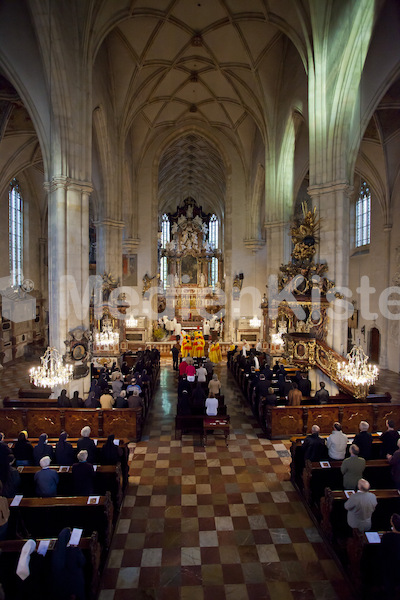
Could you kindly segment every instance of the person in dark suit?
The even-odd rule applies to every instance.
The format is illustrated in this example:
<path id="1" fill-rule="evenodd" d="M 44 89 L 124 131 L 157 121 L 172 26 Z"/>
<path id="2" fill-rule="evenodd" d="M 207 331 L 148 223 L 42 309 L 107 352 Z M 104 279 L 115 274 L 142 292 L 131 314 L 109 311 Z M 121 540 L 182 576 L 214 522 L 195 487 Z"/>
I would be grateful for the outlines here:
<path id="1" fill-rule="evenodd" d="M 87 462 L 88 456 L 88 452 L 85 450 L 81 450 L 78 454 L 78 463 L 74 463 L 72 466 L 72 473 L 75 495 L 88 496 L 93 494 L 94 490 L 94 480 L 95 472 L 91 463 Z"/>
<path id="2" fill-rule="evenodd" d="M 303 373 L 300 378 L 298 382 L 298 388 L 301 392 L 304 398 L 305 397 L 309 397 L 311 393 L 311 381 L 305 376 L 307 375 Z"/>
<path id="3" fill-rule="evenodd" d="M 383 576 L 383 586 L 386 594 L 385 598 L 396 598 L 395 591 L 396 587 L 400 582 L 400 571 L 398 567 L 400 563 L 400 515 L 395 513 L 391 517 L 390 521 L 391 525 L 391 531 L 384 534 L 381 539 L 380 550 L 381 566 L 381 572 Z"/>
<path id="4" fill-rule="evenodd" d="M 386 421 L 387 431 L 383 432 L 380 437 L 382 443 L 381 454 L 381 458 L 386 458 L 387 454 L 393 455 L 397 449 L 397 443 L 400 437 L 399 433 L 395 428 L 395 421 L 391 419 Z"/>
<path id="5" fill-rule="evenodd" d="M 320 389 L 316 392 L 314 397 L 315 401 L 315 404 L 327 404 L 329 400 L 329 393 L 325 388 L 325 384 L 324 382 L 320 382 Z"/>
<path id="6" fill-rule="evenodd" d="M 69 408 L 71 407 L 71 403 L 69 397 L 67 396 L 67 392 L 64 388 L 60 394 L 57 401 L 57 407 L 62 408 Z"/>
<path id="7" fill-rule="evenodd" d="M 360 432 L 355 436 L 353 443 L 358 446 L 359 450 L 359 456 L 364 458 L 366 460 L 370 460 L 372 453 L 372 435 L 368 432 L 369 426 L 368 422 L 362 420 L 359 425 Z"/>
<path id="8" fill-rule="evenodd" d="M 327 450 L 324 439 L 319 436 L 320 430 L 319 426 L 313 425 L 311 429 L 311 434 L 306 437 L 303 444 L 304 460 L 310 460 L 311 462 L 315 462 L 320 461 L 326 459 L 327 455 Z"/>

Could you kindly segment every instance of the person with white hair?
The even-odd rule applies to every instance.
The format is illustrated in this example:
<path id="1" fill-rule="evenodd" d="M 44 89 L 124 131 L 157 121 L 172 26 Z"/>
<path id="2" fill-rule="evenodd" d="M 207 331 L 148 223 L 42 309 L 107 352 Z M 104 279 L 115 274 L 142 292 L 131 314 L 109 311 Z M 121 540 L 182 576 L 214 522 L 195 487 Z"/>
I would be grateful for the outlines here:
<path id="1" fill-rule="evenodd" d="M 86 450 L 88 453 L 88 462 L 92 464 L 96 464 L 96 445 L 93 439 L 90 438 L 91 430 L 89 426 L 84 426 L 81 431 L 81 437 L 77 443 L 77 454 L 82 450 Z"/>
<path id="2" fill-rule="evenodd" d="M 56 470 L 50 469 L 49 465 L 51 461 L 48 456 L 43 456 L 40 460 L 40 464 L 41 470 L 35 473 L 34 478 L 36 488 L 36 492 L 39 497 L 53 497 L 57 495 L 57 488 L 59 480 L 59 476 Z"/>
<path id="3" fill-rule="evenodd" d="M 370 491 L 370 485 L 368 481 L 362 478 L 360 478 L 357 485 L 358 489 L 357 493 L 351 495 L 344 505 L 345 509 L 348 511 L 347 516 L 348 525 L 352 528 L 357 528 L 361 533 L 371 529 L 371 517 L 377 505 L 377 497 Z"/>
<path id="4" fill-rule="evenodd" d="M 361 421 L 359 425 L 359 433 L 355 437 L 353 443 L 358 446 L 359 450 L 359 456 L 364 458 L 365 460 L 369 460 L 372 455 L 372 443 L 373 439 L 371 434 L 368 430 L 370 425 L 365 421 Z"/>

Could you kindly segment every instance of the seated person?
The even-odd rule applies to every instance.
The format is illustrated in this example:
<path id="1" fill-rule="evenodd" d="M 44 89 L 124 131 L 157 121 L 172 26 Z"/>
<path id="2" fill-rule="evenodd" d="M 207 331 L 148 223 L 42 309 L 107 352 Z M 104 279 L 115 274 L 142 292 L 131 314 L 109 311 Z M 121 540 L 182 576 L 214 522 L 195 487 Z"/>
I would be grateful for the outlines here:
<path id="1" fill-rule="evenodd" d="M 57 495 L 57 487 L 59 480 L 59 476 L 57 471 L 49 468 L 50 462 L 50 458 L 47 456 L 43 456 L 40 460 L 41 471 L 35 472 L 34 479 L 36 487 L 36 494 L 40 497 L 53 497 Z"/>
<path id="2" fill-rule="evenodd" d="M 78 391 L 74 391 L 73 396 L 70 400 L 71 406 L 71 408 L 83 408 L 83 402 L 82 398 L 79 397 L 79 393 Z"/>
<path id="3" fill-rule="evenodd" d="M 111 394 L 109 388 L 105 388 L 104 392 L 103 393 L 100 398 L 100 404 L 102 409 L 112 409 L 115 401 L 113 396 Z"/>
<path id="4" fill-rule="evenodd" d="M 72 446 L 67 440 L 68 435 L 66 432 L 62 432 L 59 437 L 59 440 L 56 445 L 55 454 L 55 460 L 56 464 L 60 465 L 69 466 L 73 464 L 75 458 L 75 454 L 74 450 Z"/>
<path id="5" fill-rule="evenodd" d="M 94 488 L 94 480 L 95 472 L 91 463 L 87 462 L 88 457 L 88 453 L 86 450 L 82 450 L 77 454 L 78 463 L 74 463 L 72 467 L 72 474 L 74 486 L 74 491 L 76 495 L 87 496 L 93 494 Z"/>
<path id="6" fill-rule="evenodd" d="M 66 389 L 63 389 L 60 394 L 57 401 L 57 407 L 62 408 L 69 408 L 71 407 L 71 403 L 69 397 L 68 398 Z"/>
<path id="7" fill-rule="evenodd" d="M 50 458 L 50 463 L 54 458 L 54 451 L 52 446 L 48 442 L 48 437 L 46 433 L 42 433 L 39 437 L 38 443 L 33 450 L 33 457 L 35 466 L 39 466 L 40 460 L 42 457 L 47 456 Z"/>
<path id="8" fill-rule="evenodd" d="M 192 393 L 190 401 L 191 403 L 191 408 L 190 412 L 193 414 L 204 414 L 205 401 L 206 397 L 204 389 L 202 385 L 198 382 L 195 388 Z"/>
<path id="9" fill-rule="evenodd" d="M 144 409 L 144 403 L 143 398 L 141 398 L 137 389 L 134 390 L 128 394 L 127 399 L 128 407 L 131 408 L 140 408 Z"/>
<path id="10" fill-rule="evenodd" d="M 126 397 L 126 391 L 122 389 L 118 397 L 116 398 L 114 408 L 118 408 L 119 409 L 124 408 L 128 408 L 129 406 Z"/>
<path id="11" fill-rule="evenodd" d="M 33 464 L 33 448 L 32 444 L 28 440 L 28 433 L 24 430 L 19 433 L 17 441 L 14 446 L 13 453 L 15 457 L 16 461 L 16 466 L 27 466 Z"/>
<path id="12" fill-rule="evenodd" d="M 86 450 L 88 453 L 88 461 L 92 464 L 96 464 L 96 445 L 93 439 L 90 438 L 91 430 L 89 426 L 84 426 L 81 431 L 81 437 L 77 443 L 77 450 L 78 454 L 81 450 Z"/>

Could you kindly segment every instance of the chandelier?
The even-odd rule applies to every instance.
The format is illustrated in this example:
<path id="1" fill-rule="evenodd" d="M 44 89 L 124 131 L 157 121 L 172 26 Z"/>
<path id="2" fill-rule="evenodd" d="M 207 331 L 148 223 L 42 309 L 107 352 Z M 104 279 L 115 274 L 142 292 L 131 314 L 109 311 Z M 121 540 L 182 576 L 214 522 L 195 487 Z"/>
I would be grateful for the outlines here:
<path id="1" fill-rule="evenodd" d="M 355 386 L 370 386 L 375 382 L 379 374 L 379 371 L 376 365 L 367 364 L 368 358 L 360 345 L 354 345 L 351 351 L 347 356 L 348 362 L 342 362 L 337 365 L 338 378 Z"/>
<path id="2" fill-rule="evenodd" d="M 138 320 L 135 317 L 131 316 L 126 321 L 126 327 L 130 329 L 135 328 L 136 328 L 138 324 Z"/>
<path id="3" fill-rule="evenodd" d="M 98 331 L 95 332 L 95 344 L 100 347 L 105 349 L 109 347 L 119 343 L 119 332 L 112 329 L 112 324 L 110 319 L 104 319 L 102 329 L 100 332 Z"/>
<path id="4" fill-rule="evenodd" d="M 64 365 L 62 357 L 58 351 L 54 348 L 48 347 L 44 355 L 40 358 L 41 364 L 40 366 L 31 368 L 29 372 L 31 384 L 33 382 L 35 386 L 48 388 L 52 388 L 61 385 L 67 384 L 72 377 L 73 371 L 73 365 Z"/>
<path id="5" fill-rule="evenodd" d="M 254 328 L 259 329 L 261 325 L 261 320 L 255 315 L 251 320 L 250 318 L 249 324 L 250 322 L 250 327 Z"/>

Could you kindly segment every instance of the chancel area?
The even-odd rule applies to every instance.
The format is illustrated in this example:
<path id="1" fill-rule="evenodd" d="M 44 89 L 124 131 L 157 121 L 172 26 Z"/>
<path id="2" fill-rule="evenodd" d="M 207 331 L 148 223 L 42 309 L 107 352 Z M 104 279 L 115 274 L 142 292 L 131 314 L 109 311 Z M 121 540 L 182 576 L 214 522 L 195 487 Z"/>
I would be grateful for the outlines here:
<path id="1" fill-rule="evenodd" d="M 400 597 L 395 557 L 400 551 L 399 465 L 400 395 L 399 381 L 400 205 L 400 6 L 397 0 L 4 0 L 0 5 L 0 199 L 3 217 L 0 223 L 0 433 L 0 580 L 6 600 L 27 596 L 111 600 L 137 599 L 243 600 Z"/>

